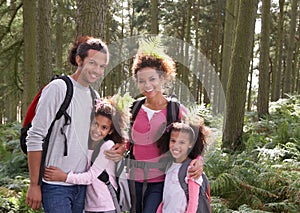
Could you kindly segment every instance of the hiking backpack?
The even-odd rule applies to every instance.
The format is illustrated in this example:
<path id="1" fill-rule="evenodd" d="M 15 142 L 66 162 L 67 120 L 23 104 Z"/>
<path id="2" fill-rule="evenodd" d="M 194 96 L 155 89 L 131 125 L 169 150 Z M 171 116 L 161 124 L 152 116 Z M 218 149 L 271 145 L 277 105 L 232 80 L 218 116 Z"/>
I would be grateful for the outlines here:
<path id="1" fill-rule="evenodd" d="M 124 165 L 125 161 L 123 159 L 116 163 L 115 171 L 115 175 L 116 181 L 118 188 L 116 191 L 109 180 L 109 176 L 106 170 L 103 171 L 98 177 L 98 179 L 106 184 L 109 190 L 113 200 L 115 208 L 117 213 L 124 212 L 129 212 L 131 208 L 131 200 L 128 182 L 126 172 L 124 168 L 125 164 Z M 91 159 L 91 164 L 94 164 L 93 163 L 99 154 L 101 147 L 105 142 L 103 139 L 96 147 L 93 152 Z"/>
<path id="2" fill-rule="evenodd" d="M 200 187 L 199 192 L 198 203 L 198 207 L 196 213 L 211 213 L 211 209 L 210 202 L 211 201 L 210 196 L 210 185 L 206 175 L 203 173 L 202 172 L 202 177 L 203 181 Z M 181 186 L 185 193 L 187 199 L 187 203 L 189 202 L 189 198 L 188 187 L 189 187 L 185 180 L 186 174 L 187 174 L 187 170 L 189 165 L 192 160 L 190 159 L 186 159 L 188 160 L 184 161 L 179 170 L 178 175 L 179 181 Z"/>
<path id="3" fill-rule="evenodd" d="M 54 75 L 51 80 L 61 79 L 65 82 L 67 87 L 66 94 L 65 98 L 58 111 L 56 114 L 55 118 L 52 122 L 49 128 L 43 144 L 48 143 L 54 123 L 58 120 L 64 115 L 65 119 L 65 125 L 69 123 L 71 120 L 70 116 L 66 113 L 66 111 L 71 101 L 73 94 L 73 86 L 72 82 L 69 78 L 69 77 L 63 75 L 61 76 Z M 32 101 L 28 108 L 23 124 L 21 129 L 20 140 L 20 146 L 22 150 L 26 155 L 27 153 L 27 149 L 26 142 L 27 133 L 30 128 L 32 125 L 31 123 L 35 115 L 36 108 L 42 92 L 46 85 L 37 93 L 37 94 Z M 44 149 L 44 145 L 43 145 L 43 151 Z M 66 154 L 66 149 L 65 151 L 65 156 Z"/>

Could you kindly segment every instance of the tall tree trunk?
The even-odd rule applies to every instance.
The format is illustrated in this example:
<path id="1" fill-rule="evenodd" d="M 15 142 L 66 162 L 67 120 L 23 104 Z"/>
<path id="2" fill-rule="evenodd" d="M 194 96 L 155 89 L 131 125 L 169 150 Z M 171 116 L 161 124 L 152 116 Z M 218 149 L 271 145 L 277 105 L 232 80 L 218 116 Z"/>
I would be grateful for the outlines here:
<path id="1" fill-rule="evenodd" d="M 159 30 L 158 17 L 158 10 L 159 12 L 158 4 L 158 0 L 151 0 L 151 34 L 158 34 Z"/>
<path id="2" fill-rule="evenodd" d="M 78 0 L 77 32 L 77 36 L 83 35 L 87 35 L 95 37 L 104 39 L 105 34 L 106 12 L 108 5 L 108 0 Z"/>
<path id="3" fill-rule="evenodd" d="M 277 101 L 280 97 L 281 83 L 282 63 L 283 43 L 283 39 L 284 15 L 284 4 L 285 0 L 279 0 L 279 5 L 280 11 L 279 15 L 278 28 L 277 34 L 276 45 L 275 61 L 274 68 L 272 74 L 272 90 L 271 101 Z"/>
<path id="4" fill-rule="evenodd" d="M 247 81 L 249 70 L 249 64 L 251 57 L 252 44 L 254 33 L 255 20 L 257 8 L 258 0 L 240 0 L 239 12 L 233 53 L 231 61 L 231 66 L 229 74 L 229 78 L 226 95 L 226 102 L 225 119 L 222 143 L 222 148 L 226 149 L 229 151 L 234 151 L 242 148 L 242 142 L 241 140 L 244 122 L 245 103 L 246 97 Z"/>
<path id="5" fill-rule="evenodd" d="M 35 95 L 37 91 L 37 48 L 36 43 L 37 45 L 36 34 L 37 36 L 36 23 L 36 4 L 34 4 L 29 0 L 23 0 L 23 18 L 24 50 L 24 71 L 23 84 L 22 107 L 22 117 L 24 117 L 28 107 Z"/>
<path id="6" fill-rule="evenodd" d="M 269 42 L 270 38 L 269 34 L 270 30 L 270 12 L 271 0 L 262 0 L 262 22 L 261 29 L 260 50 L 259 72 L 259 81 L 258 96 L 257 105 L 258 117 L 261 118 L 269 113 L 268 111 L 269 105 Z"/>
<path id="7" fill-rule="evenodd" d="M 37 0 L 37 41 L 38 49 L 37 47 L 38 59 L 38 66 L 39 86 L 40 88 L 44 85 L 49 82 L 53 73 L 52 68 L 52 57 L 51 35 L 50 38 L 51 32 L 51 0 Z"/>
<path id="8" fill-rule="evenodd" d="M 61 0 L 56 0 L 56 10 L 55 29 L 55 36 L 56 34 L 55 47 L 55 67 L 59 72 L 60 73 L 62 71 L 63 67 L 63 33 L 62 33 L 64 28 L 63 27 L 62 9 L 62 4 Z"/>
<path id="9" fill-rule="evenodd" d="M 221 76 L 221 80 L 224 92 L 226 94 L 228 79 L 229 70 L 230 66 L 230 61 L 232 53 L 232 46 L 234 38 L 234 28 L 235 24 L 234 24 L 236 17 L 234 17 L 234 12 L 236 0 L 227 0 L 226 3 L 225 21 L 224 32 L 222 55 L 222 61 Z"/>
<path id="10" fill-rule="evenodd" d="M 287 67 L 286 67 L 284 80 L 283 91 L 284 94 L 287 94 L 292 92 L 292 70 L 293 58 L 293 54 L 295 47 L 295 33 L 296 29 L 297 9 L 297 4 L 298 0 L 292 0 L 291 19 L 290 23 L 289 36 L 287 51 L 287 58 L 286 63 Z"/>

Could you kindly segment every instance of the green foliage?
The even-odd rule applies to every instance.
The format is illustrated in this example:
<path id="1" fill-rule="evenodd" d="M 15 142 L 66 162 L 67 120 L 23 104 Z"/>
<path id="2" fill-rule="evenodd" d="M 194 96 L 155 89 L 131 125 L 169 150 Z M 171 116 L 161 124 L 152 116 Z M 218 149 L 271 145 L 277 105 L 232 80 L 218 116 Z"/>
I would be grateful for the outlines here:
<path id="1" fill-rule="evenodd" d="M 215 144 L 216 148 L 208 152 L 205 157 L 206 161 L 205 167 L 205 171 L 210 180 L 212 196 L 218 196 L 220 201 L 230 209 L 233 209 L 239 212 L 300 212 L 300 193 L 299 189 L 300 179 L 299 162 L 300 148 L 299 139 L 300 103 L 299 96 L 288 99 L 280 100 L 276 103 L 271 104 L 270 115 L 261 120 L 257 120 L 256 114 L 248 114 L 245 118 L 245 125 L 243 138 L 246 148 L 242 153 L 229 154 L 225 153 L 219 148 L 221 144 Z M 213 203 L 213 212 L 218 212 L 217 208 L 221 208 L 221 206 L 216 207 Z"/>
<path id="2" fill-rule="evenodd" d="M 231 213 L 246 212 L 252 213 L 275 212 L 298 213 L 300 204 L 300 154 L 299 143 L 300 139 L 299 120 L 299 102 L 297 98 L 291 97 L 291 100 L 281 100 L 276 103 L 272 103 L 272 110 L 270 110 L 270 115 L 262 120 L 257 120 L 255 112 L 248 114 L 245 118 L 245 124 L 243 140 L 246 148 L 243 152 L 231 154 L 224 153 L 221 148 L 221 140 L 222 118 L 212 115 L 210 110 L 202 106 L 198 106 L 189 108 L 193 115 L 198 114 L 205 118 L 205 124 L 210 127 L 215 142 L 209 144 L 205 157 L 205 172 L 209 179 L 211 185 L 212 207 L 213 212 Z M 18 137 L 20 126 L 19 124 L 12 124 L 4 126 L 0 126 L 0 154 L 5 157 L 0 159 L 1 168 L 0 179 L 0 203 L 1 205 L 0 212 L 32 212 L 25 203 L 26 189 L 29 183 L 26 162 L 26 156 L 20 151 Z"/>

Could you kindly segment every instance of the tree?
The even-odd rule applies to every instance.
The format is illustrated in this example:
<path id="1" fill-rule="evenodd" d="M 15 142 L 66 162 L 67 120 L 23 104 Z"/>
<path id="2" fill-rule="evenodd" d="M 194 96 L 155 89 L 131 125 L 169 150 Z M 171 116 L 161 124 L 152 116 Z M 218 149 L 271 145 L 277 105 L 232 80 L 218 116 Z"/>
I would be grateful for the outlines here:
<path id="1" fill-rule="evenodd" d="M 222 148 L 235 151 L 240 149 L 242 145 L 241 139 L 243 130 L 245 106 L 247 83 L 247 79 L 249 71 L 249 67 L 251 56 L 252 43 L 254 34 L 254 29 L 258 0 L 240 0 L 239 12 L 236 29 L 236 33 L 233 52 L 230 69 L 226 95 L 226 105 L 224 127 L 222 142 Z"/>
<path id="2" fill-rule="evenodd" d="M 108 0 L 91 0 L 87 1 L 83 0 L 78 0 L 77 26 L 77 36 L 84 35 L 89 35 L 95 37 L 99 37 L 105 40 L 104 35 L 105 37 L 106 10 L 107 11 L 108 4 L 107 6 L 107 4 Z"/>
<path id="3" fill-rule="evenodd" d="M 158 4 L 158 0 L 151 0 L 151 34 L 158 34 L 159 30 L 158 17 L 158 9 L 159 11 Z"/>
<path id="4" fill-rule="evenodd" d="M 280 97 L 281 81 L 282 65 L 283 57 L 282 59 L 283 51 L 283 38 L 284 14 L 284 4 L 285 0 L 279 0 L 279 10 L 280 8 L 279 17 L 278 26 L 276 44 L 275 60 L 274 67 L 272 74 L 272 86 L 271 101 L 277 101 Z"/>
<path id="5" fill-rule="evenodd" d="M 31 3 L 33 2 L 29 0 L 23 0 L 23 22 L 24 28 L 23 26 L 24 40 L 24 71 L 23 84 L 22 107 L 22 114 L 24 115 L 28 106 L 31 102 L 35 95 L 37 90 L 37 52 L 36 37 L 37 33 L 36 26 L 36 5 Z"/>
<path id="6" fill-rule="evenodd" d="M 52 65 L 52 56 L 51 35 L 50 38 L 51 32 L 51 0 L 37 0 L 37 40 L 38 68 L 38 84 L 39 88 L 40 88 L 48 82 L 53 74 Z"/>
<path id="7" fill-rule="evenodd" d="M 297 4 L 298 0 L 292 0 L 291 18 L 289 32 L 289 38 L 287 46 L 287 54 L 286 65 L 286 69 L 284 77 L 283 92 L 285 94 L 293 92 L 292 89 L 292 73 L 293 63 L 293 54 L 295 47 L 295 35 L 296 29 L 297 9 Z"/>
<path id="8" fill-rule="evenodd" d="M 262 19 L 261 17 L 262 23 L 261 29 L 260 50 L 259 72 L 259 81 L 258 96 L 257 105 L 258 115 L 260 119 L 264 115 L 268 114 L 269 102 L 269 42 L 270 38 L 269 34 L 270 28 L 270 12 L 271 0 L 262 0 Z"/>

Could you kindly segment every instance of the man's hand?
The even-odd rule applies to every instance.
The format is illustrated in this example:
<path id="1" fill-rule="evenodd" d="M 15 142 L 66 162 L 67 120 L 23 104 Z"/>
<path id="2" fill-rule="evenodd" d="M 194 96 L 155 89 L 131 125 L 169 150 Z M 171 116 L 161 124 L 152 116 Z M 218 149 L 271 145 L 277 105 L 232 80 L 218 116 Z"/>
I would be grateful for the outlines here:
<path id="1" fill-rule="evenodd" d="M 26 204 L 34 210 L 36 210 L 40 209 L 41 205 L 42 197 L 41 188 L 40 186 L 35 184 L 33 185 L 30 184 L 26 195 Z"/>
<path id="2" fill-rule="evenodd" d="M 199 179 L 203 172 L 204 162 L 202 157 L 199 158 L 201 159 L 196 159 L 192 160 L 189 166 L 188 173 L 190 178 L 194 180 L 195 180 Z"/>
<path id="3" fill-rule="evenodd" d="M 122 159 L 124 152 L 125 154 L 126 149 L 125 144 L 116 144 L 109 150 L 105 150 L 104 153 L 107 159 L 111 160 L 117 163 L 118 162 Z"/>

